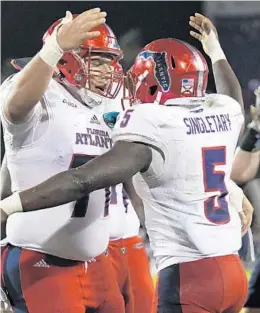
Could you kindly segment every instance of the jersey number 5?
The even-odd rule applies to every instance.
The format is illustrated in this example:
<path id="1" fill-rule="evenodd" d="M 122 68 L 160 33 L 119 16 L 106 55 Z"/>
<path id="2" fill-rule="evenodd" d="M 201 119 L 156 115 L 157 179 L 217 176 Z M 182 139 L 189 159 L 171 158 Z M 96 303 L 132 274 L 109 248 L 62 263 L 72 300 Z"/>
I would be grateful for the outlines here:
<path id="1" fill-rule="evenodd" d="M 121 129 L 122 128 L 126 127 L 131 117 L 131 115 L 134 110 L 133 109 L 129 109 L 127 110 L 126 110 L 122 120 L 120 124 Z"/>
<path id="2" fill-rule="evenodd" d="M 213 196 L 204 201 L 204 210 L 206 218 L 211 222 L 217 224 L 227 224 L 230 220 L 230 216 L 229 211 L 228 204 L 225 197 L 228 193 L 226 187 L 224 179 L 225 179 L 225 171 L 216 171 L 215 167 L 219 165 L 226 165 L 226 146 L 219 146 L 217 147 L 212 147 L 202 148 L 203 173 L 203 177 L 204 187 L 205 192 L 214 192 L 219 191 L 221 195 L 217 196 Z"/>
<path id="3" fill-rule="evenodd" d="M 72 213 L 72 218 L 77 217 L 81 218 L 86 216 L 89 199 L 89 195 L 86 195 L 86 196 L 76 201 L 74 209 Z M 75 168 L 81 166 L 85 164 L 94 158 L 95 156 L 84 155 L 78 154 L 74 154 L 71 161 L 70 168 Z M 105 191 L 104 212 L 104 216 L 108 216 L 108 211 L 110 199 L 110 189 L 106 187 Z"/>

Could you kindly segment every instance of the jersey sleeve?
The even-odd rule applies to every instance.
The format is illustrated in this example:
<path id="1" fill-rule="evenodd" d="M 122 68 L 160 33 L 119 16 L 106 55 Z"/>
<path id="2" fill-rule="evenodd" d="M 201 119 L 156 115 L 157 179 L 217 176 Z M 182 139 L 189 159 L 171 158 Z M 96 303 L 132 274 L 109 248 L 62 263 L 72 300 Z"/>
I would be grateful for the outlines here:
<path id="1" fill-rule="evenodd" d="M 37 103 L 34 107 L 32 111 L 31 111 L 23 122 L 18 124 L 14 124 L 9 121 L 5 115 L 4 110 L 7 100 L 15 85 L 17 77 L 18 74 L 14 74 L 16 75 L 11 76 L 4 81 L 0 88 L 0 112 L 1 120 L 4 130 L 15 136 L 18 133 L 20 137 L 22 133 L 26 133 L 31 129 L 32 129 L 35 124 L 37 120 L 39 120 L 42 113 L 42 107 L 40 102 Z"/>
<path id="2" fill-rule="evenodd" d="M 112 133 L 112 138 L 114 142 L 118 141 L 122 141 L 141 142 L 150 146 L 156 147 L 163 151 L 163 146 L 161 136 L 160 124 L 150 105 L 148 104 L 141 104 L 133 107 L 133 108 L 123 111 L 119 116 L 116 123 Z"/>
<path id="3" fill-rule="evenodd" d="M 227 98 L 230 99 L 226 102 L 229 104 L 229 110 L 232 122 L 232 127 L 235 131 L 237 135 L 237 142 L 238 142 L 245 120 L 244 113 L 241 106 L 237 101 L 230 97 Z"/>
<path id="4" fill-rule="evenodd" d="M 234 99 L 230 97 L 228 97 L 230 102 L 230 111 L 233 118 L 236 123 L 238 123 L 241 128 L 245 120 L 241 105 Z"/>
<path id="5" fill-rule="evenodd" d="M 209 96 L 209 100 L 212 101 L 213 105 L 214 106 L 225 107 L 228 111 L 233 120 L 235 120 L 237 123 L 242 125 L 244 122 L 244 114 L 242 110 L 242 106 L 234 99 L 229 96 L 220 94 L 213 94 Z"/>

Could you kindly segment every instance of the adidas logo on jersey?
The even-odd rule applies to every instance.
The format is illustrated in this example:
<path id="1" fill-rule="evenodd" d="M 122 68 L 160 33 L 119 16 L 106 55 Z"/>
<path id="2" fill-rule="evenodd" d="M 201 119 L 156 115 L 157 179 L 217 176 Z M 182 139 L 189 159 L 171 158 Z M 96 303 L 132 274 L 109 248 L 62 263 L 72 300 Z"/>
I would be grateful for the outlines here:
<path id="1" fill-rule="evenodd" d="M 34 267 L 42 267 L 49 268 L 50 266 L 50 264 L 49 266 L 43 258 L 42 260 L 41 260 L 34 264 Z"/>
<path id="2" fill-rule="evenodd" d="M 95 114 L 91 119 L 90 122 L 91 123 L 97 124 L 101 124 L 97 117 L 96 116 Z"/>

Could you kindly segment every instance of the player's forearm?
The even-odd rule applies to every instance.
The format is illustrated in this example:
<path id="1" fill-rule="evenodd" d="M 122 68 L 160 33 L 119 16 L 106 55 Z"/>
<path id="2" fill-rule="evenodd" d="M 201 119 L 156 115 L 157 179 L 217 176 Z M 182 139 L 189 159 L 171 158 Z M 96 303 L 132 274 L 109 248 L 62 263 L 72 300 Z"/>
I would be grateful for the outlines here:
<path id="1" fill-rule="evenodd" d="M 231 175 L 231 179 L 238 183 L 244 183 L 254 178 L 256 175 L 258 171 L 260 164 L 260 151 L 254 152 L 249 152 L 245 151 L 240 148 L 238 148 L 237 152 L 234 159 L 232 169 Z"/>
<path id="2" fill-rule="evenodd" d="M 214 77 L 217 93 L 222 94 L 229 96 L 233 98 L 240 103 L 244 113 L 244 106 L 241 87 L 239 82 L 235 74 L 230 65 L 226 59 L 222 59 L 212 64 Z"/>
<path id="3" fill-rule="evenodd" d="M 21 211 L 31 211 L 53 207 L 74 201 L 83 197 L 93 191 L 116 185 L 131 178 L 138 172 L 147 169 L 151 163 L 152 157 L 150 148 L 145 145 L 130 142 L 118 141 L 110 151 L 90 161 L 86 164 L 77 168 L 62 172 L 54 176 L 40 184 L 32 188 L 13 195 L 5 199 L 0 202 L 0 207 L 8 215 Z"/>
<path id="4" fill-rule="evenodd" d="M 23 210 L 24 211 L 31 211 L 50 208 L 50 207 L 54 207 L 74 201 L 81 199 L 83 197 L 90 192 L 86 182 L 88 180 L 78 173 L 77 169 L 73 169 L 68 171 L 62 172 L 54 176 L 40 184 L 34 187 L 19 193 Z"/>
<path id="5" fill-rule="evenodd" d="M 94 165 L 94 167 L 90 166 L 91 161 L 85 166 L 69 170 L 58 174 L 38 185 L 32 188 L 19 193 L 23 210 L 24 211 L 31 211 L 50 208 L 50 207 L 54 207 L 74 201 L 78 200 L 95 190 L 101 189 L 112 185 L 116 185 L 122 182 L 124 174 L 123 173 L 119 176 L 113 173 L 113 169 L 109 170 L 106 165 L 102 166 Z"/>
<path id="6" fill-rule="evenodd" d="M 18 75 L 17 79 L 13 88 L 10 94 L 5 103 L 4 108 L 5 114 L 8 120 L 13 123 L 18 123 L 23 121 L 36 104 L 40 101 L 46 90 L 49 84 L 54 72 L 54 68 L 48 65 L 41 59 L 39 55 L 36 55 L 25 67 Z"/>
<path id="7" fill-rule="evenodd" d="M 237 78 L 235 74 L 227 60 L 224 52 L 221 46 L 216 32 L 213 27 L 209 33 L 205 37 L 203 43 L 205 52 L 208 54 L 211 60 L 217 93 L 229 96 L 239 102 L 244 113 L 244 107 L 241 87 Z"/>

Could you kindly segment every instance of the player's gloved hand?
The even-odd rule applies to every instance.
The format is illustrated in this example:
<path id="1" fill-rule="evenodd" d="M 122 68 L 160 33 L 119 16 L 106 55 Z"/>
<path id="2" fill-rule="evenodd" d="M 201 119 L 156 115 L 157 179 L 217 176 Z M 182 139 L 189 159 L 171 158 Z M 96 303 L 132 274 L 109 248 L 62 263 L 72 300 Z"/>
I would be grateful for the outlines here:
<path id="1" fill-rule="evenodd" d="M 244 196 L 242 205 L 243 207 L 243 211 L 241 212 L 239 212 L 239 214 L 242 226 L 242 236 L 244 236 L 247 232 L 251 225 L 253 216 L 253 211 L 254 211 L 253 207 L 249 201 L 246 196 Z"/>
<path id="2" fill-rule="evenodd" d="M 216 29 L 212 22 L 206 17 L 201 14 L 197 13 L 196 12 L 194 16 L 190 16 L 190 20 L 189 23 L 194 29 L 198 31 L 199 32 L 191 31 L 190 30 L 190 35 L 201 42 L 205 53 L 211 58 L 212 63 L 214 63 L 221 59 L 226 59 L 225 55 L 221 47 L 219 42 L 217 30 Z"/>
<path id="3" fill-rule="evenodd" d="M 253 128 L 256 131 L 260 133 L 260 86 L 255 90 L 254 94 L 256 95 L 256 104 L 255 106 L 253 105 L 250 106 L 250 113 L 252 118 L 252 122 L 248 125 L 249 128 Z"/>
<path id="4" fill-rule="evenodd" d="M 60 47 L 63 51 L 67 51 L 72 50 L 78 48 L 81 43 L 86 40 L 94 38 L 100 35 L 100 31 L 90 31 L 95 27 L 105 23 L 106 12 L 101 11 L 100 8 L 93 8 L 95 9 L 88 10 L 79 15 L 74 19 L 71 12 L 67 10 L 66 14 L 61 23 L 58 27 L 57 34 L 57 41 Z"/>

